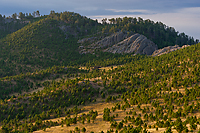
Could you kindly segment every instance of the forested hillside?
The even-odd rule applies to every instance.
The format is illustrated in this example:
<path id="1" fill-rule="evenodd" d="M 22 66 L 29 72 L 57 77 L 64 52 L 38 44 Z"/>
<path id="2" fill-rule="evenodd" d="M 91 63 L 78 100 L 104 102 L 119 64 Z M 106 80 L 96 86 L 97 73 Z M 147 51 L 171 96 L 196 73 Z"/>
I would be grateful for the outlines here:
<path id="1" fill-rule="evenodd" d="M 115 68 L 111 67 L 111 70 L 104 70 L 98 69 L 75 72 L 80 74 L 74 77 L 74 79 L 62 79 L 58 81 L 53 80 L 44 83 L 45 88 L 37 93 L 20 95 L 9 99 L 1 100 L 1 117 L 2 131 L 6 132 L 26 131 L 30 132 L 38 130 L 51 130 L 51 127 L 61 125 L 62 130 L 69 132 L 76 131 L 89 132 L 93 131 L 86 125 L 91 125 L 102 126 L 102 128 L 99 132 L 129 132 L 162 131 L 173 132 L 171 131 L 183 132 L 197 132 L 199 128 L 199 101 L 200 97 L 199 92 L 200 73 L 199 63 L 200 43 L 174 52 L 156 57 L 148 57 L 132 61 L 122 66 Z M 106 103 L 113 103 L 110 105 L 105 107 L 103 111 L 97 110 L 89 110 L 88 114 L 84 107 L 92 102 L 92 104 L 98 104 L 97 100 L 106 105 Z M 102 125 L 110 125 L 109 128 L 104 129 Z M 50 121 L 55 118 L 58 120 Z M 9 80 L 12 82 L 12 76 Z M 67 71 L 75 71 L 70 69 Z"/>
<path id="2" fill-rule="evenodd" d="M 55 17 L 54 13 L 45 18 L 35 22 L 31 23 L 19 30 L 11 34 L 0 40 L 1 46 L 0 44 L 1 50 L 0 54 L 1 58 L 1 71 L 0 73 L 1 77 L 6 76 L 18 74 L 24 72 L 32 72 L 37 69 L 39 70 L 57 65 L 59 66 L 62 65 L 77 64 L 76 60 L 82 57 L 78 54 L 77 47 L 77 39 L 78 33 L 79 25 L 85 26 L 84 28 L 80 27 L 80 31 L 83 28 L 83 32 L 92 30 L 91 26 L 99 25 L 98 23 L 92 20 L 90 20 L 77 14 L 67 12 L 60 15 L 59 19 Z M 84 22 L 80 24 L 77 22 L 81 20 Z M 69 32 L 73 31 L 74 33 Z M 67 18 L 65 21 L 65 17 Z M 58 20 L 62 19 L 62 21 Z M 76 24 L 72 23 L 76 22 Z M 85 23 L 85 25 L 81 24 Z"/>
<path id="3" fill-rule="evenodd" d="M 7 27 L 7 29 L 2 36 L 7 36 L 0 39 L 0 77 L 11 76 L 22 73 L 33 72 L 37 70 L 47 69 L 47 68 L 55 66 L 73 66 L 86 65 L 94 60 L 98 60 L 109 59 L 121 56 L 127 56 L 125 55 L 115 54 L 102 52 L 98 50 L 93 54 L 86 54 L 80 55 L 78 51 L 79 44 L 77 43 L 79 39 L 91 37 L 96 38 L 92 41 L 97 41 L 117 31 L 127 32 L 128 36 L 135 33 L 139 33 L 145 35 L 149 39 L 153 41 L 160 48 L 171 45 L 177 44 L 181 46 L 184 44 L 195 44 L 198 40 L 194 41 L 194 39 L 188 36 L 183 33 L 179 34 L 174 28 L 167 26 L 160 22 L 155 22 L 148 20 L 144 20 L 141 18 L 129 18 L 125 17 L 123 18 L 110 19 L 110 24 L 106 23 L 105 19 L 103 19 L 103 24 L 99 23 L 95 20 L 82 16 L 79 14 L 72 12 L 55 13 L 53 10 L 49 15 L 39 17 L 35 18 L 30 15 L 26 15 L 20 12 L 18 17 L 21 19 L 16 19 L 16 14 L 13 14 L 12 17 L 13 21 L 9 23 L 5 23 L 5 18 L 0 16 L 0 20 L 3 27 Z M 17 30 L 17 31 L 10 34 L 7 33 Z M 39 14 L 39 11 L 36 12 Z"/>
<path id="4" fill-rule="evenodd" d="M 45 18 L 45 16 L 40 16 L 39 11 L 35 12 L 35 10 L 32 14 L 30 13 L 28 14 L 27 12 L 26 14 L 21 12 L 20 11 L 19 15 L 16 13 L 15 13 L 11 16 L 7 17 L 3 16 L 0 14 L 0 39 L 6 37 L 7 35 L 12 33 L 22 28 L 28 24 L 39 20 Z M 37 17 L 34 16 L 38 15 L 37 16 Z M 17 19 L 18 18 L 20 19 Z"/>
<path id="5" fill-rule="evenodd" d="M 0 16 L 0 31 L 1 33 L 0 40 L 0 132 L 43 132 L 47 131 L 54 132 L 86 132 L 90 133 L 95 132 L 99 133 L 147 132 L 197 132 L 200 128 L 200 90 L 200 44 L 190 36 L 180 33 L 173 28 L 169 27 L 162 23 L 140 18 L 131 18 L 125 17 L 123 18 L 109 19 L 109 24 L 107 19 L 103 19 L 101 23 L 73 12 L 67 12 L 57 13 L 53 11 L 48 15 L 44 16 L 39 16 L 39 11 L 37 11 L 38 18 L 20 13 L 18 20 L 15 13 L 11 22 L 5 22 L 5 18 Z M 79 49 L 85 45 L 87 50 L 91 45 L 110 40 L 118 45 L 123 44 L 119 41 L 130 41 L 129 37 L 135 34 L 140 38 L 144 38 L 154 46 L 160 48 L 167 46 L 181 45 L 192 45 L 169 53 L 154 57 L 150 56 L 131 53 L 115 54 L 102 51 L 101 47 L 98 49 L 94 48 L 92 53 L 80 54 Z M 121 39 L 116 39 L 115 34 L 121 35 Z M 81 39 L 82 43 L 78 43 Z"/>
<path id="6" fill-rule="evenodd" d="M 114 18 L 108 19 L 109 21 L 109 23 L 108 23 L 106 18 L 102 20 L 102 22 L 105 26 L 102 30 L 102 32 L 109 32 L 111 33 L 116 32 L 120 30 L 125 31 L 129 31 L 130 33 L 128 34 L 135 33 L 139 33 L 146 36 L 147 38 L 151 40 L 156 44 L 158 45 L 158 48 L 162 48 L 168 46 L 173 46 L 176 44 L 180 46 L 188 44 L 188 45 L 192 45 L 193 44 L 198 43 L 199 40 L 195 40 L 193 37 L 189 36 L 184 33 L 180 33 L 173 28 L 166 25 L 161 22 L 155 22 L 149 19 L 145 20 L 141 19 L 143 18 L 123 17 L 125 18 Z"/>

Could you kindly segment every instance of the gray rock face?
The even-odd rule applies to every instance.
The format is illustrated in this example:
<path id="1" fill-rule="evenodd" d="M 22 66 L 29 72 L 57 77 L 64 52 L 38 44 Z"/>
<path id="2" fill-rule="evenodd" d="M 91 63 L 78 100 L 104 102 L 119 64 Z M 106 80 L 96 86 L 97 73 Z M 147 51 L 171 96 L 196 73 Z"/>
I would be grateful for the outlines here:
<path id="1" fill-rule="evenodd" d="M 119 32 L 116 33 L 102 39 L 101 40 L 94 43 L 95 38 L 85 38 L 81 40 L 78 41 L 78 43 L 81 43 L 81 46 L 79 46 L 79 51 L 81 54 L 92 53 L 94 54 L 95 49 L 96 50 L 100 50 L 104 52 L 118 53 L 122 54 L 123 53 L 129 53 L 142 54 L 155 56 L 159 56 L 163 54 L 171 52 L 188 46 L 190 45 L 185 45 L 181 47 L 180 47 L 177 45 L 173 46 L 169 46 L 162 49 L 158 49 L 157 45 L 155 44 L 144 36 L 137 33 L 132 35 L 133 36 L 128 37 L 127 33 Z M 84 45 L 85 42 L 90 42 L 93 44 L 88 45 Z"/>
<path id="2" fill-rule="evenodd" d="M 180 50 L 178 49 L 184 48 L 189 46 L 191 45 L 185 45 L 181 47 L 180 47 L 177 45 L 173 46 L 171 46 L 165 47 L 161 49 L 157 50 L 153 52 L 152 56 L 159 56 L 163 54 L 169 53 L 173 51 Z"/>
<path id="3" fill-rule="evenodd" d="M 114 34 L 113 34 L 110 36 L 106 37 L 103 39 L 95 43 L 91 44 L 89 48 L 96 48 L 94 49 L 99 48 L 106 48 L 111 46 L 126 38 L 127 36 L 128 35 L 122 32 L 118 32 Z"/>
<path id="4" fill-rule="evenodd" d="M 116 44 L 111 47 L 107 48 L 108 49 L 103 50 L 104 52 L 121 53 L 131 53 L 135 52 L 135 54 L 142 54 L 151 55 L 154 51 L 158 49 L 156 44 L 155 44 L 144 36 L 137 33 L 124 40 Z"/>
<path id="5" fill-rule="evenodd" d="M 83 41 L 90 40 L 90 38 L 82 39 L 77 42 L 82 44 L 79 48 L 81 54 L 85 53 L 92 53 L 96 50 L 100 50 L 105 52 L 118 53 L 129 53 L 142 54 L 151 55 L 154 51 L 158 49 L 156 44 L 155 44 L 144 36 L 137 33 L 132 35 L 133 36 L 128 37 L 127 33 L 119 32 L 115 33 L 110 36 L 106 37 L 101 40 L 91 44 L 87 46 L 83 46 Z"/>

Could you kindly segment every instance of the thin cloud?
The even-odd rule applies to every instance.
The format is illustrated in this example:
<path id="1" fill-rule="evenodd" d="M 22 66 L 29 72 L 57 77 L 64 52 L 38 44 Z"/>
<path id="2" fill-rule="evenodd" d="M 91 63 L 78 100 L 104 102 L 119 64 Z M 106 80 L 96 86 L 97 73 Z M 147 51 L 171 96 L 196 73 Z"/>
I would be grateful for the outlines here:
<path id="1" fill-rule="evenodd" d="M 104 9 L 107 10 L 115 12 L 140 12 L 145 13 L 149 11 L 145 10 L 125 10 L 111 9 Z"/>
<path id="2" fill-rule="evenodd" d="M 162 22 L 168 26 L 173 27 L 178 31 L 181 33 L 182 31 L 190 36 L 192 36 L 196 39 L 200 39 L 200 25 L 199 27 L 200 18 L 199 13 L 200 15 L 200 7 L 188 7 L 190 8 L 186 8 L 176 9 L 175 12 L 164 13 L 160 13 L 146 14 L 144 12 L 148 11 L 149 10 L 143 11 L 142 9 L 143 12 L 143 14 L 138 15 L 134 14 L 125 14 L 125 13 L 121 15 L 101 15 L 87 16 L 94 19 L 98 19 L 99 23 L 103 18 L 116 18 L 120 17 L 122 18 L 126 16 L 129 17 L 141 17 L 144 19 L 149 19 L 154 21 L 155 22 Z M 125 11 L 125 10 L 121 12 L 120 13 L 126 12 Z M 116 10 L 112 10 L 113 12 Z M 118 13 L 120 12 L 115 12 Z"/>
<path id="3" fill-rule="evenodd" d="M 131 13 L 136 14 L 134 13 L 141 14 L 154 14 L 155 12 L 148 10 L 139 9 L 137 10 L 129 9 L 131 10 L 125 10 L 111 9 L 106 9 L 104 10 L 111 11 L 117 13 Z"/>
<path id="4" fill-rule="evenodd" d="M 200 7 L 188 7 L 190 8 L 185 8 L 178 10 L 178 12 L 186 14 L 196 15 L 196 17 L 200 17 L 199 13 L 200 15 Z"/>

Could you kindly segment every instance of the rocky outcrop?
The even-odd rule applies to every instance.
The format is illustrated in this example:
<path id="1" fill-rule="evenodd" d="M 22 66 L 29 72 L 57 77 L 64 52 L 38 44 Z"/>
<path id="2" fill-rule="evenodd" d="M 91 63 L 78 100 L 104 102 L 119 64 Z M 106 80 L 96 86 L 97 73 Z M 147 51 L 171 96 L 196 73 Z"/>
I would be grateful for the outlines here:
<path id="1" fill-rule="evenodd" d="M 85 46 L 82 44 L 86 41 L 91 40 L 91 38 L 88 38 L 77 41 L 83 45 L 79 46 L 80 52 L 81 53 L 92 53 L 97 49 L 101 50 L 105 52 L 120 53 L 129 53 L 142 54 L 151 55 L 156 49 L 157 51 L 157 45 L 155 44 L 144 36 L 137 33 L 129 37 L 128 37 L 127 33 L 122 32 L 118 32 L 114 34 L 113 34 L 110 36 L 106 37 L 101 40 L 91 44 L 87 46 Z"/>
<path id="2" fill-rule="evenodd" d="M 95 50 L 103 50 L 109 47 L 110 47 L 115 44 L 125 39 L 126 37 L 127 39 L 127 33 L 125 32 L 119 32 L 115 33 L 100 40 L 96 42 L 94 41 L 98 39 L 94 38 L 86 38 L 79 40 L 78 39 L 78 43 L 82 44 L 79 47 L 79 53 L 83 54 L 90 53 L 94 53 Z M 91 44 L 89 45 L 84 45 L 89 43 L 91 42 Z"/>
<path id="3" fill-rule="evenodd" d="M 163 54 L 169 53 L 173 51 L 177 51 L 176 50 L 190 46 L 191 45 L 184 45 L 181 47 L 180 47 L 177 45 L 173 46 L 171 46 L 165 47 L 161 49 L 159 49 L 153 52 L 152 56 L 159 56 Z"/>
<path id="4" fill-rule="evenodd" d="M 127 34 L 122 32 L 118 32 L 114 34 L 113 34 L 110 36 L 106 37 L 103 39 L 97 42 L 90 45 L 89 48 L 94 48 L 95 49 L 102 48 L 106 48 L 111 46 L 121 41 L 127 37 Z"/>
<path id="5" fill-rule="evenodd" d="M 142 54 L 151 55 L 154 51 L 158 49 L 156 44 L 155 44 L 144 36 L 137 33 L 124 40 L 116 44 L 111 47 L 107 48 L 108 49 L 103 50 L 104 52 L 121 53 L 129 53 Z"/>
<path id="6" fill-rule="evenodd" d="M 104 38 L 96 42 L 95 41 L 96 38 L 93 37 L 89 38 L 85 38 L 81 40 L 78 41 L 78 43 L 81 43 L 81 46 L 79 46 L 79 52 L 82 54 L 90 53 L 94 53 L 95 50 L 100 50 L 104 52 L 119 53 L 127 53 L 142 54 L 155 56 L 159 56 L 163 54 L 171 52 L 188 46 L 190 45 L 185 45 L 181 47 L 180 47 L 177 45 L 173 46 L 169 46 L 162 49 L 158 49 L 157 45 L 155 44 L 144 36 L 137 33 L 132 35 L 129 38 L 127 34 L 127 33 L 122 32 L 118 32 L 114 34 L 113 34 L 110 36 Z M 83 45 L 87 43 L 88 45 Z"/>
<path id="7" fill-rule="evenodd" d="M 101 40 L 91 44 L 87 46 L 84 46 L 83 44 L 86 40 L 87 41 L 91 40 L 91 38 L 88 38 L 77 41 L 83 45 L 80 46 L 79 45 L 80 53 L 92 53 L 97 49 L 101 50 L 105 52 L 120 53 L 129 53 L 142 54 L 151 55 L 156 49 L 157 51 L 157 45 L 155 44 L 144 36 L 137 33 L 132 35 L 133 36 L 128 37 L 127 33 L 122 32 L 118 32 L 114 34 L 113 34 L 110 36 L 106 37 Z"/>

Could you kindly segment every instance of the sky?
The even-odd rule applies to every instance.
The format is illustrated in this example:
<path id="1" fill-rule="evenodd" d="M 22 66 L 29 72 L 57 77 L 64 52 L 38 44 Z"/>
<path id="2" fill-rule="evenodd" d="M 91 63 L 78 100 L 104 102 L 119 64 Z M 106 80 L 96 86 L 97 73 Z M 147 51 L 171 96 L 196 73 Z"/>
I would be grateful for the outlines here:
<path id="1" fill-rule="evenodd" d="M 177 31 L 182 32 L 190 36 L 194 37 L 194 39 L 200 39 L 200 0 L 25 0 L 27 1 L 21 0 L 0 0 L 0 14 L 10 16 L 15 13 L 23 12 L 24 13 L 32 13 L 35 11 L 39 10 L 41 15 L 48 15 L 52 9 L 53 10 L 58 13 L 62 12 L 67 11 L 78 13 L 89 18 L 94 19 L 102 20 L 102 18 L 109 18 L 126 17 L 124 16 L 131 17 L 140 17 L 144 19 L 149 19 L 155 22 L 159 21 L 167 25 L 167 26 L 174 27 Z"/>

